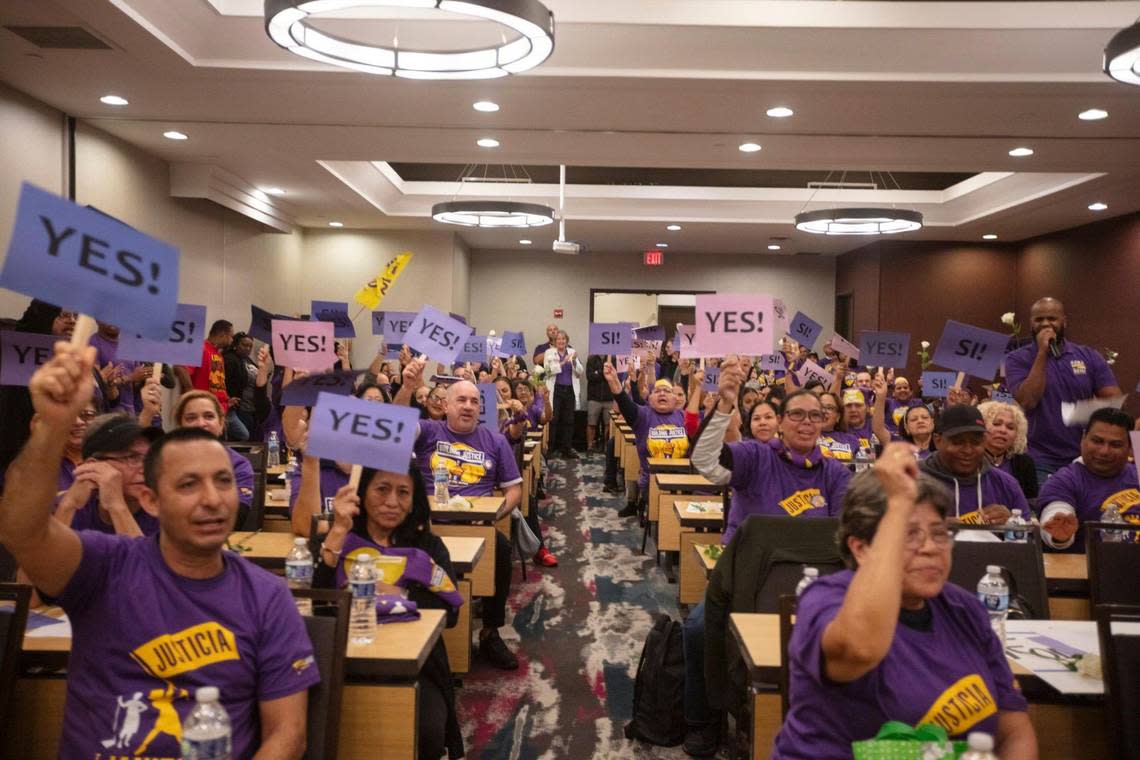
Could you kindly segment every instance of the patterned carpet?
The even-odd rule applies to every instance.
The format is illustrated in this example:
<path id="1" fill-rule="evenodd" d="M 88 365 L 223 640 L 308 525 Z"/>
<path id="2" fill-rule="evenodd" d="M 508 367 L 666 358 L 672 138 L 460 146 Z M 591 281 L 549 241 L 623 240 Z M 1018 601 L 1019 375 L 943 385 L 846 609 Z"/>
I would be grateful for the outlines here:
<path id="1" fill-rule="evenodd" d="M 640 554 L 641 530 L 633 519 L 621 520 L 616 516 L 625 498 L 602 493 L 603 457 L 593 453 L 575 462 L 552 461 L 546 472 L 546 491 L 553 501 L 540 510 L 547 544 L 560 561 L 559 568 L 536 570 L 528 564 L 528 581 L 521 583 L 517 560 L 507 618 L 514 625 L 503 630 L 504 637 L 519 656 L 520 670 L 506 673 L 482 665 L 477 657 L 458 694 L 458 708 L 469 758 L 519 760 L 552 758 L 683 758 L 680 748 L 658 748 L 625 740 L 622 729 L 630 717 L 635 670 L 645 638 L 656 613 L 678 614 L 675 585 L 669 585 L 652 559 L 652 542 L 646 555 Z"/>

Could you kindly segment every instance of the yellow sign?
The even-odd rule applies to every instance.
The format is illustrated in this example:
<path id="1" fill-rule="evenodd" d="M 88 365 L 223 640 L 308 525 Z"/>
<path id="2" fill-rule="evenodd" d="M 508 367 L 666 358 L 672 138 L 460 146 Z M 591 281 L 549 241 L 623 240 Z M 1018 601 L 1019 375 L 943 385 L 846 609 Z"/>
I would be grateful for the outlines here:
<path id="1" fill-rule="evenodd" d="M 825 506 L 826 502 L 819 488 L 812 488 L 798 491 L 778 503 L 790 516 L 795 517 L 810 509 Z"/>
<path id="2" fill-rule="evenodd" d="M 137 647 L 131 654 L 149 673 L 161 679 L 168 679 L 207 665 L 228 660 L 241 660 L 233 633 L 216 622 L 207 622 L 173 633 L 159 636 Z"/>
<path id="3" fill-rule="evenodd" d="M 371 280 L 355 294 L 354 300 L 361 305 L 371 310 L 375 310 L 412 258 L 412 252 L 403 252 L 388 262 L 384 269 L 375 279 Z"/>
<path id="4" fill-rule="evenodd" d="M 932 723 L 943 727 L 949 736 L 962 735 L 975 725 L 997 712 L 997 705 L 981 677 L 975 673 L 961 679 L 943 692 L 935 701 L 927 713 L 917 724 Z"/>

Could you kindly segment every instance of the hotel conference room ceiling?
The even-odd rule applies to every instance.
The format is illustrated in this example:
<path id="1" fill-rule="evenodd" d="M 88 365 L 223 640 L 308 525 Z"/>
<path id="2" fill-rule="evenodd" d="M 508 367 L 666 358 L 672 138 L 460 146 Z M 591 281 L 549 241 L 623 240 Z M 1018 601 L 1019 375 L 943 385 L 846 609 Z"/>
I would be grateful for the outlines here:
<path id="1" fill-rule="evenodd" d="M 11 86 L 176 164 L 210 164 L 256 187 L 282 188 L 286 194 L 267 199 L 298 224 L 322 228 L 335 218 L 349 228 L 433 228 L 429 207 L 456 194 L 458 171 L 446 180 L 431 165 L 571 166 L 567 204 L 568 236 L 601 251 L 641 250 L 665 241 L 671 252 L 764 252 L 771 237 L 787 237 L 780 253 L 839 253 L 866 243 L 866 239 L 821 239 L 792 229 L 796 212 L 831 205 L 899 205 L 922 211 L 927 226 L 905 239 L 979 240 L 986 233 L 1008 242 L 1140 209 L 1140 100 L 1135 89 L 1109 80 L 1100 70 L 1103 44 L 1140 15 L 1140 2 L 928 2 L 701 0 L 547 0 L 557 22 L 555 52 L 545 64 L 525 75 L 481 82 L 404 81 L 333 69 L 277 49 L 264 33 L 260 0 L 7 0 L 0 7 L 0 26 L 78 27 L 106 45 L 105 49 L 40 47 L 10 29 L 0 29 L 0 77 Z M 332 20 L 328 29 L 352 25 L 354 37 L 397 34 L 401 40 L 479 41 L 487 36 L 485 25 L 407 12 Z M 508 198 L 557 206 L 557 184 L 545 168 L 530 185 L 466 183 L 459 197 Z M 811 190 L 805 182 L 830 172 L 836 181 L 846 169 L 848 182 L 866 183 L 868 171 L 899 177 L 899 188 Z M 458 230 L 472 248 L 520 248 L 517 232 Z M 535 252 L 548 251 L 557 225 L 529 233 Z M 1103 120 L 1082 120 L 1077 115 L 1094 107 L 1109 112 Z M 108 93 L 130 102 L 118 107 L 99 102 Z M 776 105 L 795 112 L 784 119 L 766 115 Z M 475 101 L 494 101 L 497 112 L 475 111 Z M 163 138 L 170 129 L 185 133 L 187 141 Z M 1033 149 L 1031 156 L 1010 156 L 1019 146 Z M 478 147 L 488 137 L 499 146 Z"/>

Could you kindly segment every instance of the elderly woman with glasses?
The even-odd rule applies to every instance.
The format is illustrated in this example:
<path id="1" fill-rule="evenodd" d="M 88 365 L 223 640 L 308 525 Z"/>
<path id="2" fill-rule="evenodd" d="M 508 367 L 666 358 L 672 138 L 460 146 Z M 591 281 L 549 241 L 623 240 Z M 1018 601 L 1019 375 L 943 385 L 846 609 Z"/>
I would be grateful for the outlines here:
<path id="1" fill-rule="evenodd" d="M 943 727 L 951 738 L 964 739 L 969 731 L 983 731 L 995 737 L 997 755 L 1006 760 L 1037 758 L 1036 736 L 1028 717 L 1026 700 L 1017 689 L 1001 643 L 990 626 L 986 612 L 973 593 L 949 583 L 953 539 L 945 518 L 952 499 L 943 485 L 919 472 L 912 444 L 898 443 L 887 447 L 874 469 L 853 477 L 846 493 L 838 537 L 840 552 L 850 569 L 821 578 L 802 592 L 790 648 L 790 709 L 775 743 L 773 758 L 850 758 L 852 742 L 872 738 L 885 721 L 896 720 L 912 725 L 928 722 Z"/>

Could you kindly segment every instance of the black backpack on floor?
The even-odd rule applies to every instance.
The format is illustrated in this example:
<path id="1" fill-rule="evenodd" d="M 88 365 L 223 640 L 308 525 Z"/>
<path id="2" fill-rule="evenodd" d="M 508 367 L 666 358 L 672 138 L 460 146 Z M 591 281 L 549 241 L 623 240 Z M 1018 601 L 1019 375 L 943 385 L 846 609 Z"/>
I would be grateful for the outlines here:
<path id="1" fill-rule="evenodd" d="M 684 665 L 682 623 L 662 614 L 655 622 L 646 639 L 636 673 L 633 706 L 633 719 L 624 727 L 625 738 L 641 740 L 655 745 L 672 747 L 682 743 L 686 733 L 686 724 L 683 711 Z"/>

